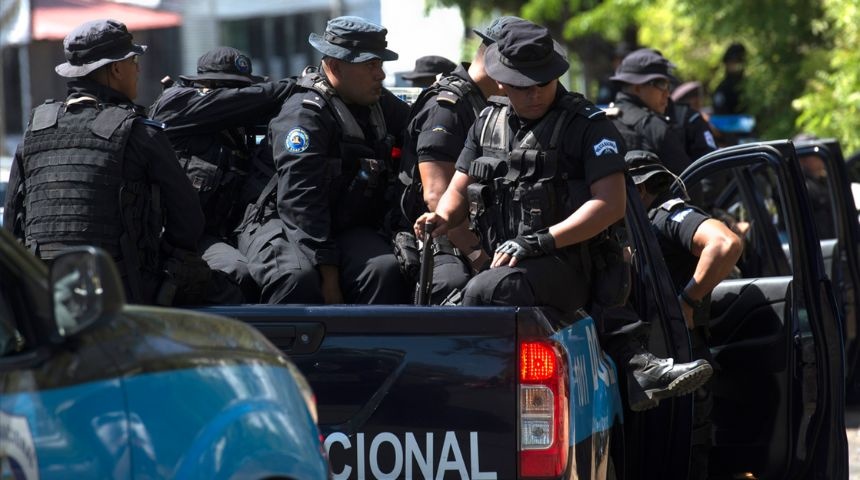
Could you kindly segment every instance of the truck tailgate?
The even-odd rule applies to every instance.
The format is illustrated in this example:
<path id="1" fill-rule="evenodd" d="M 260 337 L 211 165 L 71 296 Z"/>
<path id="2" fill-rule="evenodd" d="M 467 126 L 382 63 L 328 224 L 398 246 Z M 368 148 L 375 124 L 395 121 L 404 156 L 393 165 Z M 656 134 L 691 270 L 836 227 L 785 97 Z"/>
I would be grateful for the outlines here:
<path id="1" fill-rule="evenodd" d="M 462 308 L 394 306 L 362 306 L 304 307 L 273 305 L 218 307 L 205 310 L 236 318 L 259 328 L 274 344 L 288 354 L 310 382 L 317 399 L 320 427 L 325 437 L 334 478 L 511 478 L 517 472 L 517 329 L 515 308 Z"/>

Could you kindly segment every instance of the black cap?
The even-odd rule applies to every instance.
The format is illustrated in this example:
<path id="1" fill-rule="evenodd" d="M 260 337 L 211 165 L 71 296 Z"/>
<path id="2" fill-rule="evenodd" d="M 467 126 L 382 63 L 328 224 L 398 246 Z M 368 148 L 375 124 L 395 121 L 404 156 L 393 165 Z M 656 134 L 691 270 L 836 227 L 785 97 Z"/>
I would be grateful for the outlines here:
<path id="1" fill-rule="evenodd" d="M 386 29 L 363 18 L 354 16 L 343 16 L 329 20 L 323 36 L 312 32 L 309 36 L 309 42 L 313 47 L 324 55 L 352 63 L 359 63 L 379 58 L 384 61 L 398 60 L 398 54 L 387 49 Z"/>
<path id="2" fill-rule="evenodd" d="M 500 37 L 502 28 L 508 23 L 512 21 L 522 21 L 522 18 L 514 16 L 503 16 L 494 19 L 484 31 L 481 31 L 477 29 L 473 29 L 473 32 L 482 38 L 482 43 L 488 46 L 498 41 Z"/>
<path id="3" fill-rule="evenodd" d="M 252 75 L 252 61 L 240 51 L 231 47 L 222 46 L 214 48 L 199 57 L 197 65 L 197 75 L 180 76 L 181 80 L 190 81 L 208 80 L 219 81 L 236 81 L 250 84 L 265 81 L 266 77 Z"/>
<path id="4" fill-rule="evenodd" d="M 447 75 L 456 68 L 456 64 L 449 59 L 439 56 L 431 55 L 420 57 L 416 60 L 414 70 L 406 73 L 402 74 L 402 78 L 409 80 L 424 78 L 435 78 L 437 74 Z"/>
<path id="5" fill-rule="evenodd" d="M 554 41 L 546 28 L 522 19 L 514 19 L 503 25 L 498 41 L 488 47 L 485 53 L 485 70 L 490 77 L 499 82 L 515 86 L 527 87 L 547 82 L 558 78 L 568 70 L 569 66 L 564 50 L 558 43 Z"/>
<path id="6" fill-rule="evenodd" d="M 658 78 L 662 78 L 674 82 L 678 81 L 669 71 L 676 67 L 657 51 L 649 48 L 642 48 L 632 52 L 625 57 L 610 80 L 631 84 L 640 85 Z"/>
<path id="7" fill-rule="evenodd" d="M 664 175 L 668 176 L 670 181 L 675 178 L 660 161 L 659 157 L 652 152 L 643 150 L 631 150 L 626 153 L 625 160 L 629 172 L 635 184 L 640 184 L 657 175 Z"/>
<path id="8" fill-rule="evenodd" d="M 132 42 L 132 35 L 123 23 L 109 19 L 102 19 L 87 22 L 77 27 L 65 37 L 63 44 L 67 62 L 56 66 L 55 70 L 59 75 L 71 78 L 82 77 L 109 63 L 124 60 L 132 56 L 144 54 L 147 47 L 143 45 L 137 45 Z"/>

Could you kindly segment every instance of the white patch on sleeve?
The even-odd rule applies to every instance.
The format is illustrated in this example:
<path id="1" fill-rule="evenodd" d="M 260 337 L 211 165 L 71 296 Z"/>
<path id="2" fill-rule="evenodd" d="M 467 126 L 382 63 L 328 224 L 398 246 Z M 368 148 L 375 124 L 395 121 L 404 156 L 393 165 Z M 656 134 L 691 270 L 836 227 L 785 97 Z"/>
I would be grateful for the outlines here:
<path id="1" fill-rule="evenodd" d="M 705 131 L 704 134 L 705 140 L 707 145 L 714 149 L 718 149 L 713 135 L 711 131 Z"/>
<path id="2" fill-rule="evenodd" d="M 618 154 L 619 152 L 616 142 L 606 138 L 602 138 L 601 141 L 593 146 L 594 151 L 596 156 L 600 156 L 607 152 L 612 153 Z"/>
<path id="3" fill-rule="evenodd" d="M 680 223 L 694 210 L 688 208 L 680 211 L 674 214 L 670 217 L 671 220 L 675 222 Z"/>

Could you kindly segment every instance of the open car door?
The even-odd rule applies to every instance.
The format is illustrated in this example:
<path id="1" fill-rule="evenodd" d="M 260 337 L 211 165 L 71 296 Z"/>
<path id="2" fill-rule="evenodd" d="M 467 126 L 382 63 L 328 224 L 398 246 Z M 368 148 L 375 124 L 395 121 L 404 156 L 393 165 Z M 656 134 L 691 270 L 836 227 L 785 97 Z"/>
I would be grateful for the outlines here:
<path id="1" fill-rule="evenodd" d="M 738 222 L 735 229 L 744 233 L 744 251 L 734 279 L 725 280 L 713 291 L 709 342 L 716 366 L 712 380 L 714 441 L 710 462 L 710 478 L 808 478 L 813 475 L 823 478 L 847 478 L 847 446 L 844 423 L 844 357 L 840 319 L 832 286 L 826 274 L 801 172 L 793 146 L 788 140 L 742 145 L 718 150 L 694 162 L 681 176 L 688 189 L 702 188 L 701 183 L 719 178 L 729 180 L 713 206 L 731 214 Z"/>
<path id="2" fill-rule="evenodd" d="M 860 284 L 860 225 L 851 189 L 848 167 L 844 159 L 839 143 L 833 138 L 794 143 L 802 168 L 804 161 L 812 162 L 813 166 L 820 161 L 826 175 L 822 179 L 823 186 L 818 193 L 825 193 L 819 198 L 811 198 L 812 213 L 818 221 L 824 220 L 824 229 L 818 229 L 825 270 L 831 280 L 843 322 L 843 337 L 846 355 L 847 395 L 849 400 L 857 401 L 860 397 L 860 336 L 858 336 L 860 299 L 857 294 Z M 807 182 L 816 181 L 808 178 Z"/>

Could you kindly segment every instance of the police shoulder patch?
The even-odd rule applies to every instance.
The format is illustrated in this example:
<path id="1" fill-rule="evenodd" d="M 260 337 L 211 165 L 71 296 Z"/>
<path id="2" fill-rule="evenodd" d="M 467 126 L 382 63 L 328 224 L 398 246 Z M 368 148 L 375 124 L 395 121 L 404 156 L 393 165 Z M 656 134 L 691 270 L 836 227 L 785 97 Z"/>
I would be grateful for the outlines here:
<path id="1" fill-rule="evenodd" d="M 607 138 L 603 138 L 601 141 L 593 145 L 593 148 L 596 156 L 600 156 L 606 153 L 611 153 L 618 154 L 619 152 L 618 147 L 616 142 Z"/>
<path id="2" fill-rule="evenodd" d="M 285 146 L 286 150 L 292 153 L 300 153 L 305 151 L 309 147 L 310 141 L 308 133 L 302 127 L 296 127 L 289 131 L 285 140 Z"/>

